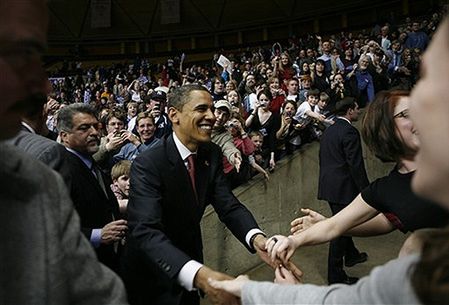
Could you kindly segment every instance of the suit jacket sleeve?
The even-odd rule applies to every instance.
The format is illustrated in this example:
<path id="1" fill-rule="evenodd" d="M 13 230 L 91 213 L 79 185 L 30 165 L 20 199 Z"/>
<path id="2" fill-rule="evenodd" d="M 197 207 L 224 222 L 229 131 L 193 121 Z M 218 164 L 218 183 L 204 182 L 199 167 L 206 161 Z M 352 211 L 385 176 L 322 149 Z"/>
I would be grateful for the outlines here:
<path id="1" fill-rule="evenodd" d="M 349 167 L 349 170 L 354 181 L 357 185 L 360 191 L 364 189 L 369 183 L 365 169 L 360 138 L 360 136 L 357 129 L 351 127 L 343 137 L 343 147 L 347 163 Z"/>
<path id="2" fill-rule="evenodd" d="M 217 166 L 212 180 L 213 186 L 213 193 L 212 204 L 220 219 L 230 230 L 233 234 L 250 252 L 254 253 L 255 251 L 245 241 L 246 234 L 252 229 L 259 228 L 257 223 L 250 211 L 235 197 L 228 185 L 223 173 L 223 163 L 219 161 L 221 158 L 221 153 L 217 148 L 216 151 L 211 154 L 213 159 L 214 157 L 218 160 L 211 159 L 212 163 L 216 162 Z"/>

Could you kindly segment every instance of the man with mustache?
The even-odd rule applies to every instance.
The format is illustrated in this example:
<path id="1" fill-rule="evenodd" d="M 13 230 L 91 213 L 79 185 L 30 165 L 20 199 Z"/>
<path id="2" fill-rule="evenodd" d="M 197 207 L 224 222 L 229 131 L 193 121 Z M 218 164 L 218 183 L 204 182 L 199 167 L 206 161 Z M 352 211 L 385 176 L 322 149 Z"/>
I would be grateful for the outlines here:
<path id="1" fill-rule="evenodd" d="M 70 168 L 72 185 L 70 190 L 70 194 L 81 221 L 81 230 L 90 241 L 96 251 L 99 261 L 118 273 L 118 252 L 121 241 L 127 230 L 126 220 L 120 219 L 119 206 L 114 195 L 109 187 L 111 183 L 110 178 L 103 174 L 91 156 L 98 151 L 100 142 L 99 133 L 99 123 L 93 108 L 85 104 L 77 103 L 65 107 L 59 112 L 57 125 L 62 142 L 68 151 L 67 162 Z"/>
<path id="2" fill-rule="evenodd" d="M 97 304 L 126 304 L 124 288 L 119 278 L 107 268 L 98 262 L 91 247 L 79 230 L 79 218 L 74 209 L 62 178 L 56 173 L 40 162 L 4 141 L 16 135 L 20 128 L 22 119 L 36 108 L 34 97 L 41 95 L 45 97 L 49 89 L 48 79 L 42 67 L 41 55 L 45 51 L 48 16 L 46 4 L 47 0 L 0 0 L 0 111 L 0 181 L 1 185 L 0 224 L 0 259 L 1 263 L 0 282 L 0 304 L 34 304 L 38 305 Z"/>

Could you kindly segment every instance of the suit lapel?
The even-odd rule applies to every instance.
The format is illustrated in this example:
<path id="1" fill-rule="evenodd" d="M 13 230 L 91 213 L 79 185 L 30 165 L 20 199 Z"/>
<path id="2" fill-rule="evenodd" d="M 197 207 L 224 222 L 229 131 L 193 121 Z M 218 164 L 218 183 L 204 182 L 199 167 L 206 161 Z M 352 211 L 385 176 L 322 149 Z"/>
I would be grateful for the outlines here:
<path id="1" fill-rule="evenodd" d="M 174 142 L 172 135 L 168 135 L 166 142 L 166 154 L 169 162 L 171 166 L 171 172 L 175 175 L 173 175 L 179 183 L 180 189 L 187 189 L 187 196 L 191 198 L 190 202 L 194 203 L 193 206 L 200 206 L 196 197 L 193 189 L 191 186 L 190 177 L 188 171 Z M 197 158 L 196 167 L 196 178 L 197 192 L 198 190 L 198 160 Z"/>
<path id="2" fill-rule="evenodd" d="M 86 179 L 87 183 L 91 185 L 96 188 L 96 192 L 102 196 L 103 196 L 105 200 L 103 201 L 108 202 L 110 202 L 109 201 L 104 191 L 100 185 L 98 181 L 92 172 L 80 158 L 69 151 L 68 150 L 68 154 L 73 161 L 75 165 L 75 168 L 79 168 L 79 172 L 80 176 L 79 179 Z M 110 186 L 105 184 L 105 188 L 107 188 Z M 103 181 L 106 181 L 103 175 Z"/>
<path id="3" fill-rule="evenodd" d="M 199 202 L 202 206 L 206 204 L 206 199 L 207 185 L 210 178 L 210 154 L 209 147 L 205 145 L 200 145 L 198 149 L 198 153 L 196 167 L 196 187 L 198 195 Z"/>

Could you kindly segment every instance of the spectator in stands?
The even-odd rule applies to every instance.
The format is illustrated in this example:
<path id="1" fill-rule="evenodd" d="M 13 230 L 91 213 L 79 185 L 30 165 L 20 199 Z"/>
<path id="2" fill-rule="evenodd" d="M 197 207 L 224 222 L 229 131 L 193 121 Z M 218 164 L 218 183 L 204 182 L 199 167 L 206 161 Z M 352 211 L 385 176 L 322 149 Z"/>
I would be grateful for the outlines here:
<path id="1" fill-rule="evenodd" d="M 390 35 L 389 34 L 390 30 L 388 25 L 386 25 L 381 28 L 381 30 L 379 40 L 378 42 L 384 52 L 385 52 L 390 49 L 391 43 Z"/>
<path id="2" fill-rule="evenodd" d="M 255 108 L 252 112 L 248 117 L 245 123 L 246 127 L 251 131 L 258 131 L 262 133 L 264 138 L 264 143 L 262 148 L 267 151 L 268 151 L 270 156 L 269 161 L 269 166 L 270 170 L 273 170 L 275 166 L 276 136 L 276 132 L 278 131 L 280 124 L 280 116 L 273 113 L 269 110 L 269 105 L 272 99 L 271 93 L 269 89 L 266 89 L 258 93 Z"/>
<path id="3" fill-rule="evenodd" d="M 125 87 L 124 86 L 122 82 L 123 82 L 123 79 L 118 75 L 117 75 L 114 80 L 114 84 L 112 90 L 112 92 L 116 98 L 119 104 L 123 105 L 125 101 L 124 96 Z"/>
<path id="4" fill-rule="evenodd" d="M 321 92 L 326 92 L 330 87 L 330 82 L 328 77 L 325 72 L 325 62 L 321 59 L 317 59 L 315 66 L 311 66 L 311 76 L 313 84 L 313 87 L 317 89 Z"/>
<path id="5" fill-rule="evenodd" d="M 247 114 L 243 107 L 241 100 L 241 98 L 237 90 L 232 90 L 228 92 L 226 96 L 227 101 L 230 103 L 231 107 L 231 111 L 234 112 L 239 113 L 243 118 L 247 117 Z"/>
<path id="6" fill-rule="evenodd" d="M 281 123 L 280 127 L 276 133 L 276 137 L 280 143 L 278 147 L 280 156 L 293 153 L 293 151 L 300 147 L 301 143 L 300 131 L 302 127 L 294 118 L 297 110 L 296 101 L 286 100 L 282 107 Z"/>
<path id="7" fill-rule="evenodd" d="M 127 124 L 126 123 L 127 129 L 127 130 L 132 132 L 135 126 L 135 119 L 137 115 L 138 111 L 138 105 L 136 102 L 132 101 L 126 105 L 127 112 L 127 116 L 126 120 Z"/>
<path id="8" fill-rule="evenodd" d="M 280 84 L 279 79 L 275 76 L 273 76 L 268 79 L 267 83 L 273 97 L 273 99 L 270 104 L 270 111 L 276 114 L 279 114 L 283 103 L 284 103 L 285 99 L 285 91 L 280 88 Z M 288 83 L 290 82 L 289 80 Z"/>
<path id="9" fill-rule="evenodd" d="M 312 79 L 310 75 L 304 75 L 300 80 L 300 89 L 298 93 L 297 108 L 302 102 L 306 101 L 307 97 L 307 93 L 309 89 L 310 91 L 312 84 Z M 315 65 L 313 64 L 312 64 L 313 66 Z"/>
<path id="10" fill-rule="evenodd" d="M 159 90 L 155 90 L 150 95 L 145 97 L 145 100 L 147 111 L 150 111 L 152 116 L 154 117 L 154 121 L 156 126 L 155 137 L 159 138 L 159 139 L 172 132 L 172 126 L 167 114 L 166 113 L 166 102 L 167 96 L 165 92 Z"/>
<path id="11" fill-rule="evenodd" d="M 320 92 L 319 99 L 317 104 L 314 109 L 314 112 L 325 116 L 326 118 L 325 120 L 321 122 L 326 128 L 334 123 L 333 117 L 334 118 L 336 117 L 332 114 L 335 110 L 335 108 L 334 107 L 331 111 L 328 106 L 329 106 L 330 99 L 329 95 L 324 92 Z"/>
<path id="12" fill-rule="evenodd" d="M 388 64 L 388 59 L 385 54 L 383 50 L 379 48 L 375 51 L 374 55 L 373 60 L 369 67 L 369 72 L 373 78 L 373 82 L 375 93 L 389 89 L 389 79 L 387 70 Z"/>
<path id="13" fill-rule="evenodd" d="M 310 71 L 309 64 L 308 62 L 304 61 L 300 67 L 299 77 L 300 76 L 307 75 L 310 75 Z"/>
<path id="14" fill-rule="evenodd" d="M 255 150 L 253 156 L 255 161 L 260 167 L 265 168 L 263 169 L 268 168 L 269 158 L 263 150 L 262 151 L 263 141 L 264 137 L 262 133 L 258 131 L 253 131 L 249 133 L 249 136 L 254 145 Z M 252 172 L 255 174 L 257 173 Z"/>
<path id="15" fill-rule="evenodd" d="M 350 80 L 354 76 L 356 81 L 358 92 L 359 100 L 358 98 L 358 103 L 361 108 L 365 107 L 366 105 L 374 99 L 374 86 L 373 79 L 371 75 L 368 71 L 368 67 L 370 63 L 369 55 L 361 55 L 358 64 L 354 70 L 347 75 L 347 79 Z"/>
<path id="16" fill-rule="evenodd" d="M 132 143 L 139 146 L 140 142 L 138 137 L 129 131 L 125 129 L 126 125 L 126 115 L 124 111 L 116 108 L 109 111 L 103 121 L 105 126 L 106 136 L 101 137 L 98 151 L 93 154 L 93 158 L 105 172 L 109 173 L 114 163 L 113 160 L 113 156 L 119 152 L 122 147 L 128 143 Z"/>
<path id="17" fill-rule="evenodd" d="M 131 165 L 131 161 L 127 160 L 123 160 L 113 165 L 111 172 L 112 183 L 113 182 L 110 186 L 118 202 L 121 215 L 126 215 L 126 211 L 128 202 L 129 194 L 129 181 Z"/>
<path id="18" fill-rule="evenodd" d="M 114 163 L 123 160 L 128 160 L 132 161 L 142 152 L 156 145 L 160 140 L 155 136 L 155 132 L 156 128 L 154 118 L 150 113 L 146 112 L 142 112 L 138 114 L 136 121 L 136 128 L 140 138 L 138 141 L 130 142 L 123 146 L 118 153 L 113 156 Z"/>
<path id="19" fill-rule="evenodd" d="M 333 49 L 330 42 L 325 40 L 322 44 L 322 54 L 321 56 L 317 58 L 317 63 L 320 59 L 324 65 L 324 72 L 326 76 L 329 76 L 332 72 L 332 71 L 336 72 L 337 70 L 342 71 L 344 71 L 345 67 L 342 62 L 339 56 L 338 51 L 337 49 Z M 319 91 L 323 91 L 325 90 L 321 90 Z M 333 51 L 333 53 L 330 52 Z"/>
<path id="20" fill-rule="evenodd" d="M 407 48 L 412 49 L 417 48 L 421 50 L 425 50 L 428 44 L 429 40 L 428 36 L 420 27 L 420 23 L 418 22 L 413 22 L 412 25 L 411 30 L 412 31 L 407 34 L 407 38 L 405 42 L 405 48 Z"/>
<path id="21" fill-rule="evenodd" d="M 226 94 L 225 87 L 225 82 L 223 78 L 221 77 L 213 77 L 211 81 L 211 92 L 213 99 L 214 103 L 215 102 L 219 100 L 223 100 L 224 99 Z"/>
<path id="22" fill-rule="evenodd" d="M 248 112 L 251 110 L 249 97 L 251 93 L 255 93 L 255 88 L 256 82 L 255 77 L 252 73 L 248 73 L 246 70 L 244 73 L 243 71 L 243 78 L 238 87 L 238 91 L 240 94 L 245 111 Z"/>
<path id="23" fill-rule="evenodd" d="M 275 56 L 272 61 L 273 70 L 273 74 L 278 76 L 281 82 L 283 83 L 294 77 L 297 74 L 295 69 L 294 69 L 292 60 L 291 60 L 290 56 L 287 52 L 283 52 L 279 57 Z"/>
<path id="24" fill-rule="evenodd" d="M 233 142 L 235 146 L 240 152 L 241 158 L 242 158 L 240 167 L 238 171 L 234 168 L 229 172 L 225 175 L 227 179 L 229 184 L 232 189 L 242 184 L 247 182 L 251 177 L 251 165 L 250 158 L 253 154 L 255 149 L 254 144 L 248 136 L 243 126 L 245 122 L 242 116 L 238 113 L 232 112 L 229 120 L 227 124 L 227 128 L 229 132 L 233 138 Z M 227 166 L 227 159 L 224 163 L 224 168 L 228 167 Z M 253 167 L 257 168 L 257 165 L 253 165 Z"/>
<path id="25" fill-rule="evenodd" d="M 401 44 L 398 40 L 394 40 L 391 44 L 391 50 L 387 50 L 386 55 L 390 58 L 388 67 L 388 71 L 389 75 L 393 78 L 394 74 L 400 72 L 399 68 L 401 65 L 401 57 L 403 50 Z"/>
<path id="26" fill-rule="evenodd" d="M 232 79 L 228 81 L 227 80 L 225 88 L 226 93 L 227 95 L 230 91 L 234 90 L 237 90 L 237 82 L 233 79 Z"/>
<path id="27" fill-rule="evenodd" d="M 316 113 L 314 110 L 319 100 L 319 96 L 320 92 L 316 89 L 312 89 L 307 92 L 307 100 L 299 106 L 294 118 L 300 125 L 301 131 L 301 138 L 303 143 L 307 143 L 311 141 L 316 138 L 312 125 L 312 122 L 315 120 L 322 122 L 326 119 L 324 115 Z"/>
<path id="28" fill-rule="evenodd" d="M 287 89 L 286 98 L 284 99 L 294 101 L 297 103 L 299 103 L 301 96 L 300 98 L 299 85 L 299 81 L 297 78 L 293 78 L 287 81 Z"/>
<path id="29" fill-rule="evenodd" d="M 133 80 L 129 86 L 128 85 L 127 90 L 130 96 L 131 96 L 131 100 L 137 102 L 137 103 L 142 102 L 141 89 L 141 88 L 140 84 L 138 80 Z"/>
<path id="30" fill-rule="evenodd" d="M 225 174 L 227 174 L 235 168 L 236 172 L 239 172 L 242 160 L 242 157 L 239 150 L 235 147 L 232 136 L 226 128 L 226 124 L 230 117 L 231 113 L 231 106 L 228 101 L 224 100 L 220 100 L 215 103 L 214 108 L 215 108 L 214 113 L 216 119 L 213 127 L 211 139 L 213 143 L 217 144 L 221 148 L 223 155 L 223 169 Z"/>
<path id="31" fill-rule="evenodd" d="M 348 73 L 353 70 L 353 67 L 357 62 L 356 58 L 354 56 L 353 49 L 350 47 L 349 47 L 344 50 L 345 57 L 341 59 L 344 66 L 344 71 L 343 71 L 345 74 Z"/>

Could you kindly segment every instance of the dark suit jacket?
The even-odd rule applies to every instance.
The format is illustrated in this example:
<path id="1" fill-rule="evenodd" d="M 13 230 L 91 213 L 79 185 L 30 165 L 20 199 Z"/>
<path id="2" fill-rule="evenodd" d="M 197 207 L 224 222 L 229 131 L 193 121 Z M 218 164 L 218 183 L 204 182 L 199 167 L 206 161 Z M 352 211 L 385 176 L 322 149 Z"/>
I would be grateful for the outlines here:
<path id="1" fill-rule="evenodd" d="M 325 200 L 329 202 L 345 205 L 349 204 L 360 192 L 364 188 L 369 184 L 363 160 L 360 136 L 358 130 L 344 119 L 338 118 L 335 123 L 326 129 L 320 141 L 320 149 L 319 158 L 320 168 L 318 194 L 318 199 Z"/>
<path id="2" fill-rule="evenodd" d="M 174 143 L 173 136 L 169 135 L 157 145 L 139 155 L 135 160 L 131 169 L 130 194 L 128 209 L 128 221 L 130 234 L 127 244 L 127 256 L 125 260 L 125 279 L 131 304 L 195 304 L 195 301 L 187 301 L 184 297 L 186 291 L 177 284 L 178 273 L 189 260 L 203 261 L 200 221 L 206 206 L 212 204 L 220 219 L 245 246 L 252 252 L 245 242 L 245 237 L 249 230 L 258 227 L 251 213 L 237 200 L 228 187 L 223 174 L 221 149 L 213 143 L 201 144 L 197 153 L 196 168 L 196 187 L 198 195 L 197 201 L 190 182 L 188 172 Z"/>
<path id="3" fill-rule="evenodd" d="M 67 161 L 70 169 L 72 184 L 70 191 L 71 198 L 80 217 L 81 223 L 81 230 L 86 236 L 90 240 L 92 229 L 97 229 L 102 228 L 108 223 L 120 219 L 119 208 L 118 203 L 115 196 L 109 187 L 111 183 L 111 179 L 103 174 L 103 178 L 108 195 L 106 196 L 99 183 L 91 171 L 79 157 L 68 151 L 67 152 Z M 99 261 L 117 272 L 119 263 L 118 256 L 114 251 L 113 245 L 106 245 L 102 244 L 95 249 Z"/>

